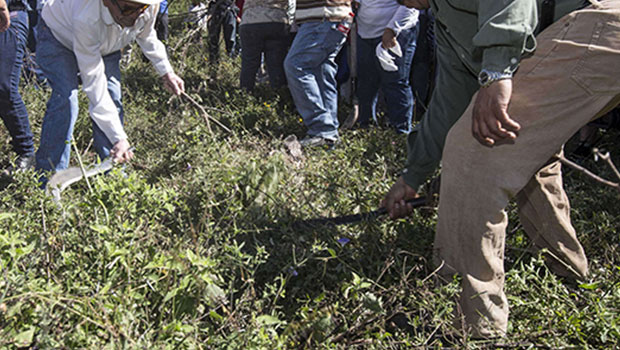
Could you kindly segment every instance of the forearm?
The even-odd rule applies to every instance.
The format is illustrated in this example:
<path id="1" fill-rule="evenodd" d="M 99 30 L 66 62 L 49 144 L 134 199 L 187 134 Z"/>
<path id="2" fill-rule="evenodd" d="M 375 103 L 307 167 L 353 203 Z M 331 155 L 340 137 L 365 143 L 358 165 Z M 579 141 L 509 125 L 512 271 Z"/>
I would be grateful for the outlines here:
<path id="1" fill-rule="evenodd" d="M 161 76 L 174 71 L 168 59 L 165 45 L 157 38 L 157 34 L 154 28 L 154 23 L 157 15 L 153 15 L 150 22 L 146 24 L 147 29 L 138 35 L 136 39 L 142 51 L 152 64 L 159 76 Z"/>
<path id="2" fill-rule="evenodd" d="M 479 87 L 476 76 L 472 75 L 460 60 L 458 54 L 451 49 L 444 39 L 439 36 L 437 55 L 439 73 L 436 80 L 436 84 L 429 107 L 416 131 L 408 136 L 408 154 L 405 172 L 402 176 L 407 184 L 416 190 L 435 172 L 440 162 L 446 137 L 453 124 L 459 119 L 471 101 L 472 97 Z"/>

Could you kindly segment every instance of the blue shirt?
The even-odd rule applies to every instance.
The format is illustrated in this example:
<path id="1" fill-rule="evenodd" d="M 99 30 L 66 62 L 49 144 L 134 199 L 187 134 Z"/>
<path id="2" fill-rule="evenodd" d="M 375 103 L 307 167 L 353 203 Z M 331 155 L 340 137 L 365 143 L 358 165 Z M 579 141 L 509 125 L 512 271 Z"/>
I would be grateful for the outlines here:
<path id="1" fill-rule="evenodd" d="M 166 0 L 162 0 L 159 6 L 159 13 L 168 13 L 168 1 Z"/>

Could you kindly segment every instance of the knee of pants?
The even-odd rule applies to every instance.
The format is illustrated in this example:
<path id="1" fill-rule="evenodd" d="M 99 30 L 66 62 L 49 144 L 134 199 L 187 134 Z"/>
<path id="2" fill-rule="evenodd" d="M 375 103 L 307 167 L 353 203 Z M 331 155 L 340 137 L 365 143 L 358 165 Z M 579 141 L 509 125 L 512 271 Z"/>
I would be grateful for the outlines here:
<path id="1" fill-rule="evenodd" d="M 296 73 L 296 66 L 295 61 L 292 55 L 287 55 L 284 61 L 284 69 L 287 76 L 294 76 Z"/>

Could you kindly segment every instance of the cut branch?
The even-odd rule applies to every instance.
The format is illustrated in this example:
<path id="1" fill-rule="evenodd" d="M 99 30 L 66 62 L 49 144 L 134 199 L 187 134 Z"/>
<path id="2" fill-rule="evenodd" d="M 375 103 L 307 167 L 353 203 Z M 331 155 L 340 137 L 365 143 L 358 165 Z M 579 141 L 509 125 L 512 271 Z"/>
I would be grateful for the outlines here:
<path id="1" fill-rule="evenodd" d="M 593 179 L 601 183 L 611 187 L 615 189 L 620 192 L 620 184 L 618 183 L 607 180 L 595 174 L 589 170 L 569 160 L 562 155 L 556 155 L 555 157 L 563 164 L 571 167 L 577 170 L 582 172 Z M 616 168 L 612 164 L 612 168 Z M 609 157 L 608 153 L 606 156 Z"/>
<path id="2" fill-rule="evenodd" d="M 594 147 L 593 151 L 596 156 L 607 162 L 607 163 L 613 171 L 618 179 L 620 180 L 620 173 L 615 165 L 611 159 L 609 152 L 604 153 L 606 154 L 601 153 L 599 149 Z"/>
<path id="3" fill-rule="evenodd" d="M 186 93 L 182 91 L 182 95 L 185 97 L 193 104 L 198 108 L 199 108 L 202 113 L 202 115 L 205 120 L 205 122 L 210 133 L 212 133 L 211 127 L 210 124 L 210 120 L 212 121 L 226 131 L 230 133 L 232 133 L 232 131 L 219 121 L 211 116 L 207 113 L 204 107 L 203 107 Z"/>

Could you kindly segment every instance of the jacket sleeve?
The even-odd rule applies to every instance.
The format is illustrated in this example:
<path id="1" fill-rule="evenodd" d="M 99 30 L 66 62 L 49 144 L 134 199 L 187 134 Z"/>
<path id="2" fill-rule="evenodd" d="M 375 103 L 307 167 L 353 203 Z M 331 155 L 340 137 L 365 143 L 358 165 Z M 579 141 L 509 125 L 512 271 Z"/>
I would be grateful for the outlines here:
<path id="1" fill-rule="evenodd" d="M 152 11 L 144 29 L 136 38 L 137 41 L 142 51 L 152 64 L 160 77 L 168 73 L 173 72 L 173 69 L 168 59 L 166 49 L 163 43 L 157 38 L 157 34 L 154 27 L 157 16 L 158 9 L 155 5 L 153 8 L 149 8 L 148 11 Z"/>
<path id="2" fill-rule="evenodd" d="M 416 25 L 418 21 L 419 14 L 418 10 L 408 8 L 404 6 L 399 6 L 397 10 L 394 14 L 391 19 L 388 23 L 387 28 L 392 29 L 397 36 L 399 35 L 402 30 L 410 29 Z"/>
<path id="3" fill-rule="evenodd" d="M 534 33 L 537 23 L 537 6 L 535 0 L 480 0 L 478 10 L 478 31 L 473 40 L 473 44 L 483 50 L 481 69 L 506 73 L 514 73 L 520 61 L 522 53 L 534 51 L 535 46 Z"/>

